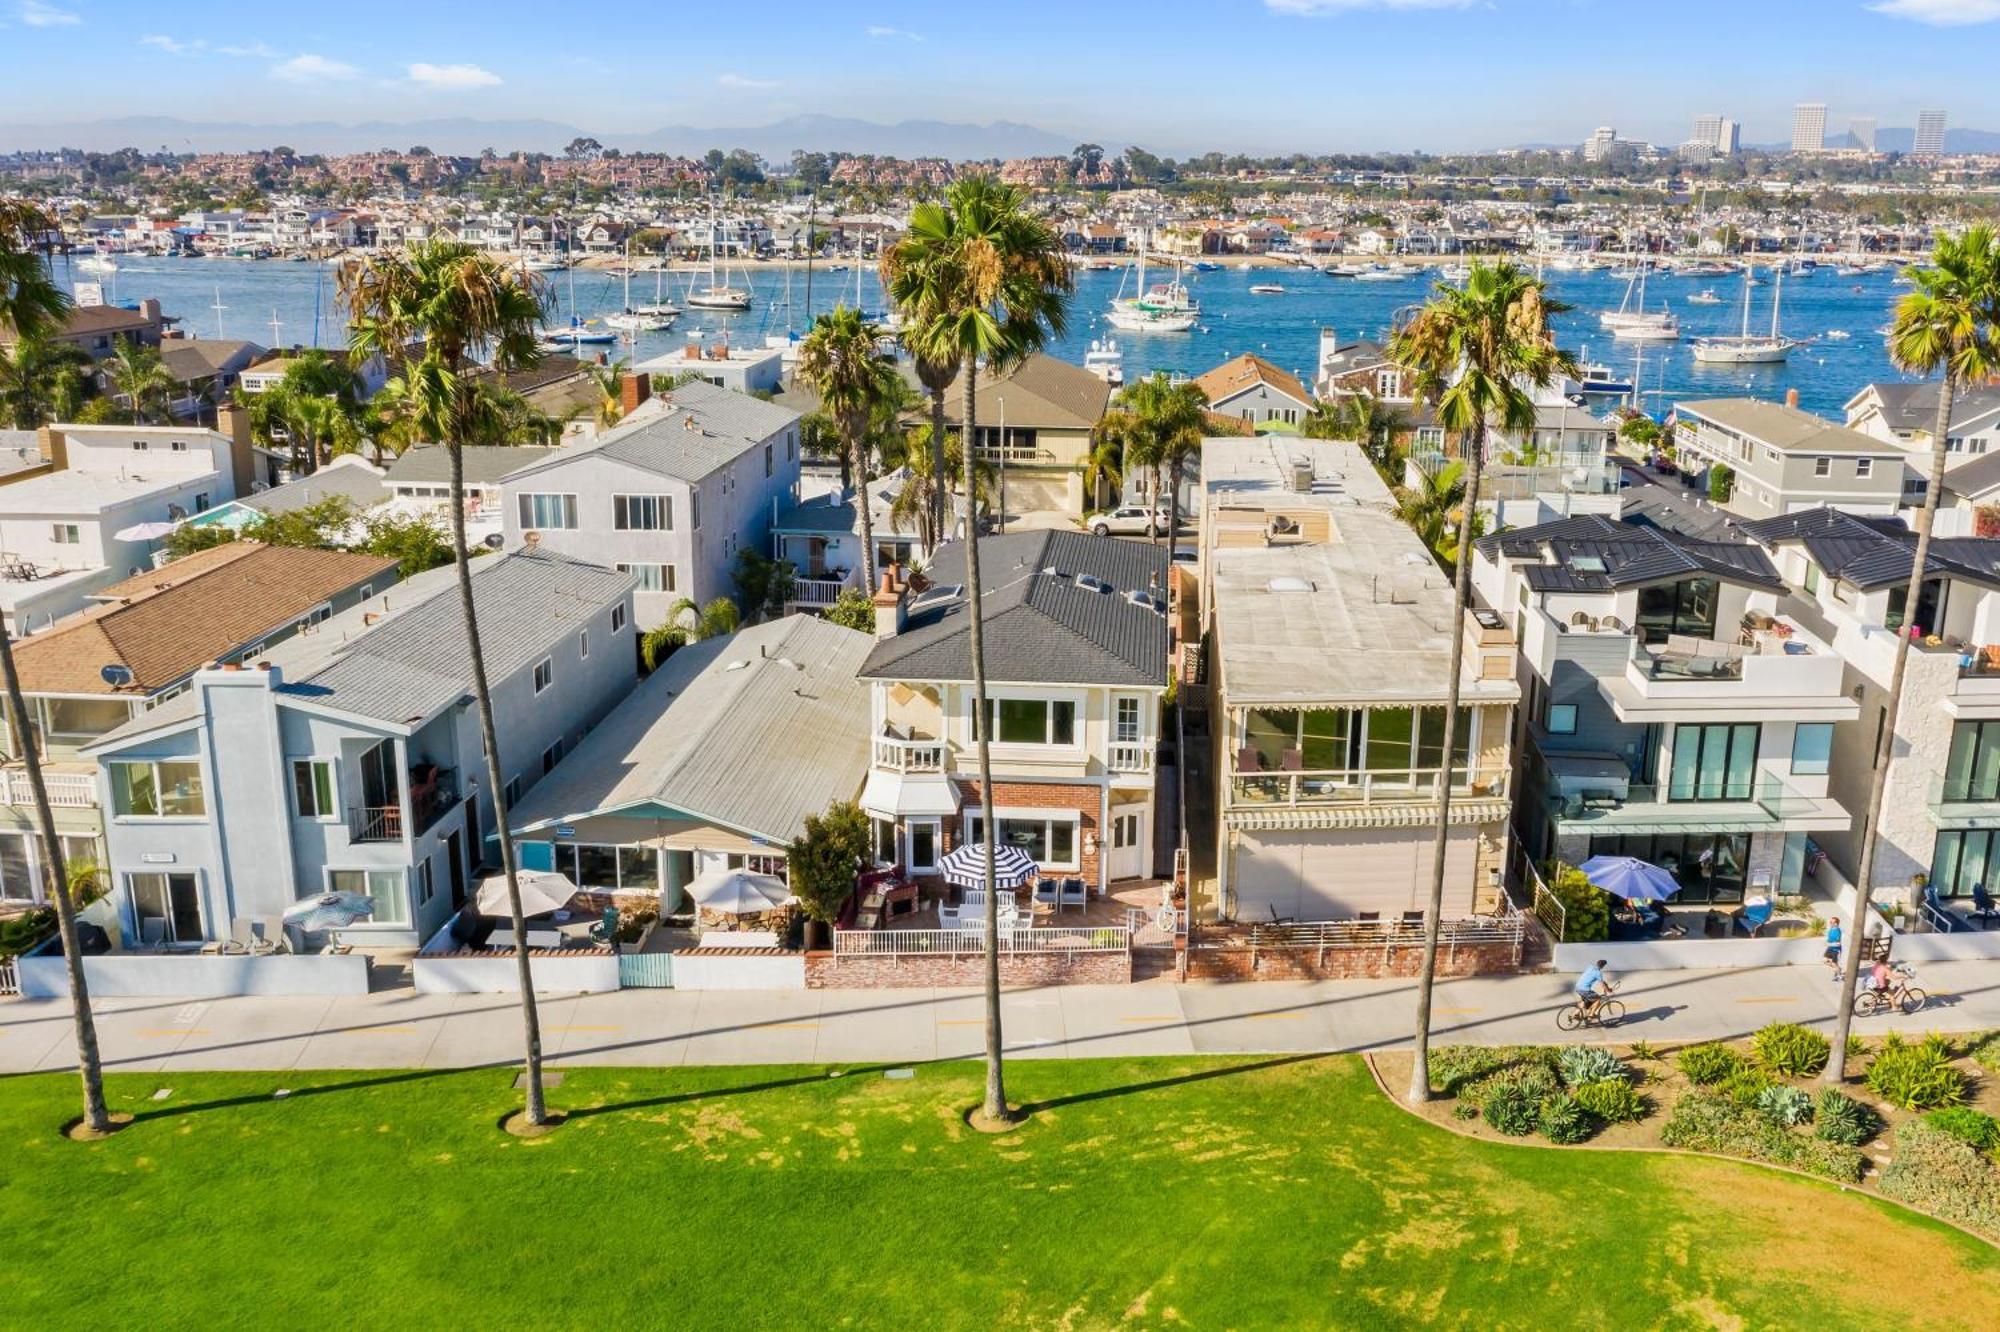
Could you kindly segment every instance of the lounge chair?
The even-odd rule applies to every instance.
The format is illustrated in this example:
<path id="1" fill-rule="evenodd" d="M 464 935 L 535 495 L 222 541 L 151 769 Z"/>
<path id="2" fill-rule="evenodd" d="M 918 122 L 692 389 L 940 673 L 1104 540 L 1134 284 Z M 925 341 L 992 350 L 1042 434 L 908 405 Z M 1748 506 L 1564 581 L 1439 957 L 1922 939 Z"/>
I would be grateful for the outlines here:
<path id="1" fill-rule="evenodd" d="M 2000 914 L 2000 906 L 1981 884 L 1975 884 L 1973 890 L 1974 907 L 1970 914 L 1973 920 L 1985 928 L 1988 922 Z"/>
<path id="2" fill-rule="evenodd" d="M 1944 903 L 1935 884 L 1927 884 L 1923 890 L 1924 916 L 1938 932 L 1951 933 L 1965 927 L 1968 922 L 1965 918 Z"/>
<path id="3" fill-rule="evenodd" d="M 1754 938 L 1764 926 L 1770 922 L 1775 910 L 1775 903 L 1766 897 L 1747 902 L 1735 917 L 1735 926 Z"/>

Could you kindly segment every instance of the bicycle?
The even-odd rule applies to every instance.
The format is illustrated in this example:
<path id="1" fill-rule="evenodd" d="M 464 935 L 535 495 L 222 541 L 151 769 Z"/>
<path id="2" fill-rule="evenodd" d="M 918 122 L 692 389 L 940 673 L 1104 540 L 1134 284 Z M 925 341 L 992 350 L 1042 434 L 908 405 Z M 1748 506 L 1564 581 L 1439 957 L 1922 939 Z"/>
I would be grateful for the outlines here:
<path id="1" fill-rule="evenodd" d="M 1605 995 L 1592 998 L 1578 996 L 1572 1004 L 1559 1009 L 1556 1019 L 1559 1029 L 1568 1032 L 1588 1026 L 1615 1027 L 1621 1023 L 1625 1015 L 1625 1005 L 1609 995 L 1616 993 L 1617 986 L 1607 984 Z"/>
<path id="2" fill-rule="evenodd" d="M 1914 977 L 1914 968 L 1906 963 L 1896 963 L 1890 968 L 1895 979 L 1888 991 L 1880 991 L 1865 985 L 1856 998 L 1854 1010 L 1857 1015 L 1872 1015 L 1896 1009 L 1909 1016 L 1922 1010 L 1927 1002 L 1927 992 L 1909 983 Z"/>

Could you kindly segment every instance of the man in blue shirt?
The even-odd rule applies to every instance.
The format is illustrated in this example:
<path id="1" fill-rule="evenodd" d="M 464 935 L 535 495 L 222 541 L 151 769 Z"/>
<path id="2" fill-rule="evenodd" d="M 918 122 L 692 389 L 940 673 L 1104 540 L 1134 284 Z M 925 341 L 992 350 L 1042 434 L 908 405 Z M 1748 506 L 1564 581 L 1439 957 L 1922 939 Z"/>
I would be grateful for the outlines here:
<path id="1" fill-rule="evenodd" d="M 1605 970 L 1609 960 L 1600 959 L 1595 962 L 1578 977 L 1572 988 L 1579 1004 L 1586 1016 L 1593 1015 L 1601 998 L 1608 991 Z"/>
<path id="2" fill-rule="evenodd" d="M 1838 917 L 1831 919 L 1825 934 L 1825 945 L 1823 957 L 1835 979 L 1839 979 L 1840 971 L 1842 932 Z"/>

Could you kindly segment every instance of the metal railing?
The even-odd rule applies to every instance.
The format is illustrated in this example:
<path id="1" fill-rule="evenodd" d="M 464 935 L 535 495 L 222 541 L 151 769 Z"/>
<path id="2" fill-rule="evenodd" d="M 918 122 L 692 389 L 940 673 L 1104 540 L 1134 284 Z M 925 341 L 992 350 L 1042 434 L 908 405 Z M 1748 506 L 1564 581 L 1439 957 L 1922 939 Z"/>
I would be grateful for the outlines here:
<path id="1" fill-rule="evenodd" d="M 44 768 L 43 778 L 50 804 L 56 807 L 89 808 L 98 805 L 96 781 L 92 775 L 85 773 L 54 772 Z M 12 805 L 31 805 L 33 801 L 32 788 L 24 767 L 0 768 L 0 802 Z"/>
<path id="2" fill-rule="evenodd" d="M 1435 802 L 1441 769 L 1410 771 L 1284 771 L 1251 775 L 1235 773 L 1229 782 L 1231 804 L 1253 806 L 1313 806 Z M 1468 772 L 1460 768 L 1452 788 L 1454 797 L 1492 798 L 1505 795 L 1506 774 L 1504 769 L 1481 769 Z"/>
<path id="3" fill-rule="evenodd" d="M 873 743 L 873 766 L 903 773 L 941 773 L 945 765 L 945 743 L 940 740 L 902 740 L 878 736 Z"/>
<path id="4" fill-rule="evenodd" d="M 1395 921 L 1344 920 L 1290 924 L 1255 924 L 1250 927 L 1249 947 L 1254 952 L 1260 949 L 1313 949 L 1322 959 L 1328 951 L 1379 949 L 1386 953 L 1398 948 L 1422 947 L 1425 931 L 1422 919 Z M 1525 934 L 1525 915 L 1510 907 L 1494 916 L 1444 920 L 1439 923 L 1438 945 L 1440 954 L 1449 960 L 1458 947 L 1499 944 L 1510 948 L 1517 963 Z"/>
<path id="5" fill-rule="evenodd" d="M 1111 742 L 1108 753 L 1108 767 L 1115 772 L 1146 773 L 1153 769 L 1157 746 L 1152 742 Z"/>
<path id="6" fill-rule="evenodd" d="M 978 924 L 957 929 L 834 930 L 834 957 L 891 956 L 960 956 L 983 953 L 987 932 Z M 997 930 L 997 951 L 1006 954 L 1124 951 L 1130 949 L 1131 931 L 1127 925 L 1064 927 L 1022 926 Z"/>
<path id="7" fill-rule="evenodd" d="M 0 996 L 15 996 L 20 993 L 14 957 L 0 957 Z"/>
<path id="8" fill-rule="evenodd" d="M 794 578 L 789 601 L 795 605 L 813 608 L 828 608 L 835 604 L 843 592 L 857 585 L 849 578 L 801 578 Z"/>

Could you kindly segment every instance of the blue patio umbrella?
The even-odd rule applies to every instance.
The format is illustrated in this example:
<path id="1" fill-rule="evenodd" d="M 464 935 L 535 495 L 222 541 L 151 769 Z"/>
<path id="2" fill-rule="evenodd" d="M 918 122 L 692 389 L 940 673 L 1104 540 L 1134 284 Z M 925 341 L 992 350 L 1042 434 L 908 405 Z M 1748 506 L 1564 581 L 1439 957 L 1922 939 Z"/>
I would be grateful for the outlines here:
<path id="1" fill-rule="evenodd" d="M 1671 897 L 1680 890 L 1681 885 L 1669 871 L 1635 857 L 1619 856 L 1596 856 L 1584 862 L 1579 868 L 1592 884 L 1615 896 L 1631 901 L 1660 901 Z"/>
<path id="2" fill-rule="evenodd" d="M 983 839 L 957 846 L 943 858 L 940 869 L 948 882 L 964 887 L 981 888 L 985 885 L 986 857 Z M 1003 843 L 996 846 L 994 861 L 994 883 L 997 890 L 1014 890 L 1035 876 L 1037 869 L 1035 862 L 1024 850 L 1011 844 Z"/>
<path id="3" fill-rule="evenodd" d="M 297 902 L 283 914 L 284 923 L 297 925 L 306 932 L 346 928 L 373 915 L 375 903 L 366 896 L 350 892 L 329 892 Z"/>

